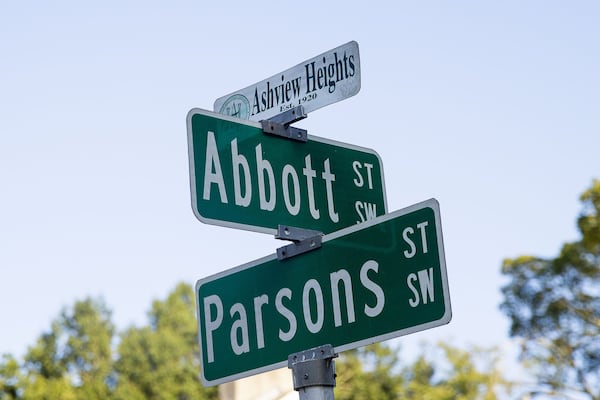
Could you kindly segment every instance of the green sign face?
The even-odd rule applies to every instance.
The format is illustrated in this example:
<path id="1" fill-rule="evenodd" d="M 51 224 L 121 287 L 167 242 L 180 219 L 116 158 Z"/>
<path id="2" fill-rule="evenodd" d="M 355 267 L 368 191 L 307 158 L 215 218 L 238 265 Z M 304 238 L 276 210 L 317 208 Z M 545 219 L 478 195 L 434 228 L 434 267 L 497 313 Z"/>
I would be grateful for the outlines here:
<path id="1" fill-rule="evenodd" d="M 309 135 L 308 142 L 304 143 L 264 134 L 259 123 L 242 120 L 194 108 L 189 112 L 187 120 L 192 203 L 192 207 L 197 218 L 206 223 L 274 234 L 279 224 L 330 233 L 386 213 L 385 189 L 382 167 L 379 156 L 372 150 Z"/>
<path id="2" fill-rule="evenodd" d="M 321 248 L 281 261 L 272 255 L 198 281 L 196 287 L 203 384 L 210 386 L 284 366 L 290 354 L 329 344 L 338 352 L 445 324 L 452 319 L 438 204 L 432 199 L 413 206 L 325 236 Z"/>

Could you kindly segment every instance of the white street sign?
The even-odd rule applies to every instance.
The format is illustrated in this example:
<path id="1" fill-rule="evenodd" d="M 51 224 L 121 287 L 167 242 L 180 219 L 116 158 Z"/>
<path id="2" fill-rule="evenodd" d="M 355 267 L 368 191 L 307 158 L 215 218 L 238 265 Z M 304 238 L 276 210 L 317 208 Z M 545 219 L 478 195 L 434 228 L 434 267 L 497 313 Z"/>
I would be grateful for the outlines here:
<path id="1" fill-rule="evenodd" d="M 214 104 L 214 111 L 226 115 L 257 121 L 264 120 L 298 106 L 302 105 L 307 113 L 357 94 L 360 89 L 360 62 L 358 42 L 352 41 L 343 45 L 319 55 L 260 82 L 217 99 Z"/>

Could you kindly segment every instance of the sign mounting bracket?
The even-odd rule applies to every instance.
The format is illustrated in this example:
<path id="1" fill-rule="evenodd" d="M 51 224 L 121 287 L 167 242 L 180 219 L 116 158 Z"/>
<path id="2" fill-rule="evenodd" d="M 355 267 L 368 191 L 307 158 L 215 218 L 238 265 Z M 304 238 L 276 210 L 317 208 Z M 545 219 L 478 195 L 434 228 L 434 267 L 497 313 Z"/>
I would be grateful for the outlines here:
<path id="1" fill-rule="evenodd" d="M 287 240 L 293 241 L 293 243 L 279 248 L 276 251 L 278 260 L 281 261 L 291 257 L 317 249 L 321 247 L 323 233 L 319 231 L 300 228 L 283 225 L 279 225 L 277 234 L 275 236 L 276 239 Z"/>
<path id="2" fill-rule="evenodd" d="M 284 138 L 301 142 L 307 142 L 308 139 L 307 134 L 307 130 L 290 126 L 291 124 L 307 117 L 306 113 L 303 106 L 300 105 L 266 120 L 260 120 L 264 133 Z"/>
<path id="3" fill-rule="evenodd" d="M 334 399 L 333 389 L 336 384 L 336 380 L 335 363 L 334 359 L 339 355 L 335 353 L 332 345 L 328 344 L 316 348 L 293 354 L 288 357 L 288 368 L 292 370 L 293 383 L 294 389 L 299 392 L 300 400 L 321 399 Z"/>

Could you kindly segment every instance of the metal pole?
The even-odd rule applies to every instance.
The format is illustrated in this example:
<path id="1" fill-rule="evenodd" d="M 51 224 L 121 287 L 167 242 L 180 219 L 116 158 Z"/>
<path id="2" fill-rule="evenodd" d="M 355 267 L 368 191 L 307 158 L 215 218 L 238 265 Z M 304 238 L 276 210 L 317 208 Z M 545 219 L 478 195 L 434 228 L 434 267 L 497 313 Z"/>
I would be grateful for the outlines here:
<path id="1" fill-rule="evenodd" d="M 300 400 L 333 400 L 334 396 L 333 389 L 336 383 L 335 364 L 333 359 L 338 356 L 331 345 L 325 345 L 316 348 L 293 354 L 288 357 L 288 368 L 292 369 L 294 389 L 299 392 L 299 396 Z"/>

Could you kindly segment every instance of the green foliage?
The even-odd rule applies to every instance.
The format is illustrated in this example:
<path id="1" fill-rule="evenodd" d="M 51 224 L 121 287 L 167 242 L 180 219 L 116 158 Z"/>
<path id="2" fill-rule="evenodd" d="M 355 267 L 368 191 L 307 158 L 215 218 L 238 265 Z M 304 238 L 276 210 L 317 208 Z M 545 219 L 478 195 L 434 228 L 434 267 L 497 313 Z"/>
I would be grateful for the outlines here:
<path id="1" fill-rule="evenodd" d="M 59 318 L 53 322 L 50 332 L 42 334 L 36 345 L 30 348 L 25 358 L 25 368 L 27 375 L 23 385 L 23 399 L 106 399 L 109 393 L 106 383 L 110 373 L 112 360 L 111 345 L 114 329 L 110 319 L 110 314 L 102 302 L 89 299 L 76 302 L 72 310 L 64 310 Z"/>
<path id="2" fill-rule="evenodd" d="M 509 383 L 503 378 L 498 366 L 498 359 L 497 352 L 493 349 L 485 350 L 473 348 L 466 350 L 462 350 L 445 343 L 440 343 L 438 347 L 442 354 L 436 357 L 437 363 L 430 361 L 424 356 L 419 357 L 415 363 L 404 370 L 404 379 L 408 383 L 401 398 L 441 400 L 472 400 L 476 399 L 485 400 L 497 400 L 499 393 L 508 392 L 510 388 Z"/>
<path id="3" fill-rule="evenodd" d="M 218 398 L 217 388 L 204 388 L 199 381 L 200 364 L 193 288 L 180 283 L 164 301 L 154 301 L 148 316 L 148 326 L 132 327 L 121 333 L 115 346 L 115 330 L 110 318 L 110 313 L 102 302 L 89 299 L 77 302 L 71 309 L 64 310 L 52 324 L 50 331 L 42 334 L 34 346 L 29 349 L 22 364 L 8 355 L 0 361 L 0 400 L 60 399 L 67 400 L 96 399 L 119 400 L 212 400 Z M 495 366 L 494 352 L 463 351 L 442 343 L 434 360 L 423 355 L 413 363 L 400 365 L 398 351 L 382 344 L 374 345 L 343 353 L 337 361 L 336 400 L 381 399 L 467 399 L 496 400 L 495 391 L 504 384 Z M 480 366 L 481 359 L 490 361 L 488 365 Z"/>
<path id="4" fill-rule="evenodd" d="M 150 312 L 150 327 L 132 328 L 123 334 L 119 349 L 120 358 L 114 367 L 119 378 L 115 393 L 115 399 L 162 399 L 166 400 L 209 399 L 218 398 L 216 389 L 205 389 L 201 384 L 198 377 L 200 372 L 199 347 L 196 333 L 197 329 L 194 316 L 195 310 L 194 293 L 189 285 L 179 284 L 165 302 L 155 301 Z"/>
<path id="5" fill-rule="evenodd" d="M 344 353 L 336 367 L 338 375 L 335 396 L 337 400 L 379 399 L 460 400 L 497 400 L 499 392 L 507 393 L 511 386 L 502 376 L 497 366 L 498 358 L 495 350 L 461 350 L 441 342 L 437 349 L 442 354 L 437 354 L 432 362 L 425 354 L 421 354 L 414 362 L 402 368 L 398 365 L 398 353 L 381 344 L 372 345 L 356 351 Z"/>
<path id="6" fill-rule="evenodd" d="M 592 399 L 600 399 L 600 316 L 600 181 L 595 180 L 590 188 L 581 195 L 583 210 L 577 221 L 582 236 L 579 241 L 564 244 L 558 256 L 551 259 L 529 256 L 525 256 L 504 260 L 501 271 L 511 280 L 502 289 L 504 299 L 501 308 L 511 320 L 510 335 L 523 338 L 521 355 L 523 359 L 535 365 L 540 385 L 539 393 L 561 393 L 578 392 Z"/>
<path id="7" fill-rule="evenodd" d="M 10 400 L 17 399 L 21 380 L 18 361 L 9 355 L 3 355 L 2 359 L 0 362 L 0 400 Z"/>
<path id="8" fill-rule="evenodd" d="M 346 352 L 341 354 L 339 359 L 336 363 L 336 371 L 337 375 L 335 393 L 335 399 L 340 400 L 377 399 L 393 399 L 400 390 L 402 383 L 402 377 L 393 372 L 398 362 L 397 354 L 387 347 L 377 343 L 360 349 Z"/>
<path id="9" fill-rule="evenodd" d="M 115 331 L 109 311 L 101 301 L 88 299 L 76 302 L 72 309 L 65 309 L 52 324 L 50 331 L 42 334 L 35 345 L 29 349 L 21 365 L 13 357 L 5 356 L 0 364 L 0 400 L 51 400 L 138 399 L 191 400 L 217 399 L 217 389 L 206 389 L 201 386 L 199 378 L 200 368 L 196 331 L 194 294 L 191 287 L 181 283 L 164 301 L 155 301 L 149 314 L 150 321 L 149 326 L 129 329 L 122 334 L 117 355 L 113 353 Z"/>
<path id="10" fill-rule="evenodd" d="M 88 300 L 81 302 L 76 302 L 72 314 L 63 313 L 61 321 L 66 339 L 66 345 L 63 349 L 62 357 L 67 366 L 69 374 L 77 387 L 77 397 L 83 399 L 106 399 L 109 394 L 107 382 L 111 373 L 112 363 L 112 357 L 111 344 L 114 333 L 114 327 L 110 319 L 110 313 L 102 302 L 95 302 Z"/>

